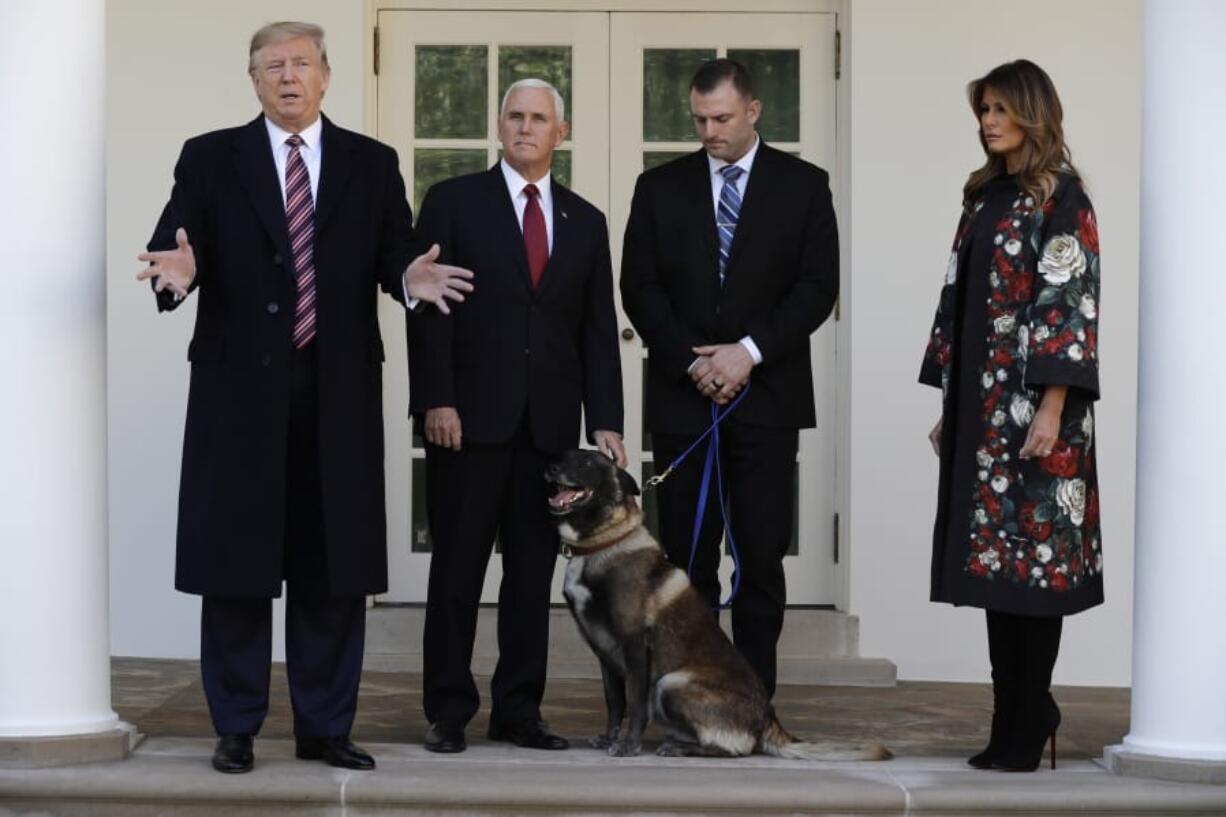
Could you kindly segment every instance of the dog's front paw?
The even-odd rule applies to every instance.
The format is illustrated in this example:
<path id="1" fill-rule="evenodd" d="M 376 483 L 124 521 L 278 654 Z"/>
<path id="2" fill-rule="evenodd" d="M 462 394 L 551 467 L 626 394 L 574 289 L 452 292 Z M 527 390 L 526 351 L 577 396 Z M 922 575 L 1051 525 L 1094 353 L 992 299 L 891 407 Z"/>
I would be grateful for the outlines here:
<path id="1" fill-rule="evenodd" d="M 681 757 L 687 754 L 682 746 L 672 741 L 666 741 L 659 745 L 656 752 L 657 756 L 666 757 Z"/>
<path id="2" fill-rule="evenodd" d="M 641 742 L 627 739 L 622 739 L 611 743 L 608 747 L 608 755 L 615 757 L 633 757 L 639 755 L 641 748 Z"/>
<path id="3" fill-rule="evenodd" d="M 601 749 L 607 749 L 613 745 L 615 739 L 606 734 L 602 733 L 589 738 L 589 745 L 594 748 Z"/>

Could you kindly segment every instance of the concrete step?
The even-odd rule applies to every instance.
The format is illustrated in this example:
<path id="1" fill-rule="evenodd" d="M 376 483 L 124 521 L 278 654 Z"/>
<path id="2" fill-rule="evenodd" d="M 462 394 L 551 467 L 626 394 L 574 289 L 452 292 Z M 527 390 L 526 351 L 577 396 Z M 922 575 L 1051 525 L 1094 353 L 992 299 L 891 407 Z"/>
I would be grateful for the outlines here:
<path id="1" fill-rule="evenodd" d="M 1059 770 L 1016 775 L 974 771 L 959 758 L 914 757 L 874 763 L 812 763 L 755 756 L 736 760 L 656 757 L 650 744 L 639 758 L 612 759 L 600 751 L 577 746 L 566 752 L 538 752 L 475 740 L 467 753 L 449 756 L 431 755 L 418 745 L 368 744 L 379 765 L 374 772 L 351 772 L 293 758 L 290 740 L 256 740 L 256 770 L 246 775 L 222 776 L 209 768 L 212 740 L 200 738 L 150 738 L 126 761 L 41 770 L 0 770 L 0 814 L 111 817 L 252 815 L 373 817 L 377 815 L 657 815 L 934 815 L 1065 815 L 1076 813 L 1122 815 L 1226 814 L 1226 787 L 1175 783 L 1115 776 L 1094 761 L 1061 762 Z"/>
<path id="2" fill-rule="evenodd" d="M 895 686 L 897 678 L 896 666 L 888 659 L 859 657 L 858 619 L 845 613 L 822 609 L 790 609 L 787 613 L 779 645 L 779 683 L 861 686 Z M 379 671 L 422 671 L 422 636 L 425 614 L 424 607 L 416 605 L 377 605 L 368 612 L 365 669 Z M 562 606 L 551 609 L 549 675 L 556 678 L 599 678 L 598 662 L 582 639 L 568 610 Z M 484 606 L 480 609 L 473 660 L 473 672 L 484 675 L 492 674 L 497 660 L 497 608 Z M 730 615 L 720 616 L 725 631 L 730 631 Z"/>

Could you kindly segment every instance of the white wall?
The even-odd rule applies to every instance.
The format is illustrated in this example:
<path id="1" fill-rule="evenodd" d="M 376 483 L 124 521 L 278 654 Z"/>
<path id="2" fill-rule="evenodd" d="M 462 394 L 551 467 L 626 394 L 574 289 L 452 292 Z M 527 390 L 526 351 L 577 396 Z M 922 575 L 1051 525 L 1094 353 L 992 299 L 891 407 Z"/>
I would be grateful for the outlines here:
<path id="1" fill-rule="evenodd" d="M 122 655 L 195 658 L 199 647 L 199 600 L 173 591 L 174 551 L 178 480 L 188 376 L 186 350 L 195 315 L 194 298 L 173 313 L 158 315 L 148 286 L 134 281 L 138 261 L 170 191 L 174 163 L 184 139 L 202 132 L 246 123 L 261 111 L 246 73 L 248 38 L 265 22 L 302 18 L 325 26 L 333 78 L 322 108 L 336 123 L 362 130 L 367 56 L 361 0 L 215 0 L 112 0 L 108 3 L 107 246 L 112 653 Z"/>
<path id="2" fill-rule="evenodd" d="M 1102 390 L 1098 418 L 1107 604 L 1068 620 L 1055 683 L 1127 685 L 1130 675 L 1138 264 L 1140 4 L 1137 0 L 1038 0 L 1016 8 L 972 0 L 850 0 L 850 211 L 843 224 L 844 240 L 850 242 L 851 273 L 845 277 L 845 313 L 850 315 L 850 610 L 861 617 L 861 654 L 894 659 L 902 679 L 987 680 L 986 628 L 981 610 L 928 603 L 931 538 L 938 467 L 925 436 L 939 415 L 939 394 L 915 383 L 959 210 L 960 189 L 969 171 L 983 162 L 974 119 L 965 98 L 965 83 L 1003 61 L 1020 57 L 1032 58 L 1050 73 L 1064 102 L 1067 139 L 1086 178 L 1100 220 L 1103 251 Z"/>
<path id="3" fill-rule="evenodd" d="M 966 81 L 1009 57 L 1029 56 L 1050 70 L 1065 101 L 1069 139 L 1098 206 L 1104 250 L 1103 401 L 1099 415 L 1108 605 L 1070 620 L 1057 676 L 1059 683 L 1127 684 L 1129 671 L 1134 453 L 1140 17 L 1138 0 L 1039 0 L 1005 19 L 997 6 L 970 0 L 850 0 L 850 25 L 844 19 L 846 139 L 841 224 L 849 259 L 843 305 L 851 367 L 847 530 L 848 609 L 861 617 L 861 652 L 897 661 L 902 679 L 984 680 L 988 669 L 982 612 L 928 603 L 928 570 L 937 467 L 924 439 L 939 409 L 936 393 L 914 383 L 956 219 L 961 183 L 981 158 L 963 91 Z M 108 330 L 113 652 L 118 655 L 195 657 L 198 649 L 198 601 L 172 590 L 175 512 L 193 305 L 159 317 L 147 290 L 135 282 L 136 261 L 169 191 L 173 164 L 183 139 L 202 131 L 242 123 L 259 111 L 245 73 L 247 37 L 263 22 L 286 18 L 315 20 L 328 29 L 333 81 L 324 109 L 337 122 L 360 130 L 368 112 L 362 0 L 223 0 L 113 0 L 108 5 Z"/>

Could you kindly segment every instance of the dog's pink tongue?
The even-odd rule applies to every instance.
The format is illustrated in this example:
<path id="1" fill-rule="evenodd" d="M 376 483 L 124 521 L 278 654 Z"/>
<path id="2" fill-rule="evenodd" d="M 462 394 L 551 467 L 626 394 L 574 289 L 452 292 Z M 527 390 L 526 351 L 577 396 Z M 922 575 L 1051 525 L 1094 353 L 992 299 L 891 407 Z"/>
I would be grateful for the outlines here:
<path id="1" fill-rule="evenodd" d="M 576 496 L 580 493 L 580 491 L 571 489 L 559 489 L 550 499 L 551 506 L 558 508 L 564 507 Z"/>

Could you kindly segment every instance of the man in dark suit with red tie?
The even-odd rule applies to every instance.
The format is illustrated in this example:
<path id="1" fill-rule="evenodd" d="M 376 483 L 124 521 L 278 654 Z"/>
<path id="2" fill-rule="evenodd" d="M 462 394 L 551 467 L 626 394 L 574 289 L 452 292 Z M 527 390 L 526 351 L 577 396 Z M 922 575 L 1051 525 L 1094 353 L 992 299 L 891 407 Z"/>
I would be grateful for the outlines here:
<path id="1" fill-rule="evenodd" d="M 551 580 L 559 548 L 558 532 L 547 511 L 546 465 L 578 442 L 582 409 L 590 441 L 623 466 L 621 377 L 607 228 L 603 214 L 549 176 L 553 152 L 566 136 L 563 102 L 556 90 L 541 80 L 522 80 L 507 89 L 498 121 L 504 159 L 486 172 L 451 179 L 433 186 L 422 203 L 418 233 L 442 247 L 441 259 L 473 270 L 481 285 L 450 317 L 427 315 L 409 320 L 410 409 L 426 440 L 427 500 L 432 545 L 424 644 L 424 709 L 431 726 L 425 748 L 442 753 L 466 749 L 465 726 L 478 709 L 479 698 L 470 667 L 480 594 L 495 535 L 501 544 L 503 572 L 498 611 L 499 660 L 492 682 L 491 738 L 538 749 L 564 749 L 569 744 L 541 721 L 540 705 L 545 689 Z"/>
<path id="2" fill-rule="evenodd" d="M 731 533 L 741 556 L 740 588 L 732 606 L 733 639 L 773 695 L 776 682 L 776 644 L 782 627 L 786 598 L 783 559 L 792 535 L 798 430 L 816 425 L 809 338 L 832 311 L 838 291 L 838 249 L 836 223 L 826 171 L 764 144 L 754 129 L 761 111 L 746 68 L 733 60 L 719 59 L 704 64 L 691 82 L 691 114 L 704 148 L 641 174 L 637 184 L 625 234 L 621 282 L 624 309 L 647 344 L 646 417 L 658 470 L 662 470 L 711 424 L 711 402 L 726 406 L 748 384 L 750 391 L 721 427 L 722 475 L 729 497 Z M 658 486 L 661 539 L 670 561 L 684 568 L 689 563 L 696 505 L 705 461 L 699 450 Z M 719 604 L 719 545 L 725 533 L 718 500 L 708 502 L 694 559 L 693 582 L 713 608 Z"/>
<path id="3" fill-rule="evenodd" d="M 419 256 L 395 151 L 364 136 L 337 127 L 319 111 L 330 78 L 323 29 L 307 23 L 274 23 L 251 38 L 249 72 L 264 114 L 245 126 L 213 132 L 186 141 L 175 169 L 175 186 L 142 259 L 151 263 L 137 278 L 152 280 L 159 310 L 172 310 L 192 291 L 198 292 L 195 329 L 188 351 L 191 373 L 180 487 L 176 588 L 202 596 L 201 672 L 210 714 L 219 739 L 211 763 L 221 773 L 249 772 L 253 765 L 253 741 L 268 711 L 272 602 L 286 582 L 286 654 L 298 757 L 353 769 L 372 769 L 375 761 L 350 741 L 362 665 L 366 596 L 387 590 L 381 370 L 384 356 L 375 306 L 379 287 L 403 303 L 422 298 L 446 313 L 446 298 L 462 300 L 470 272 L 436 264 L 437 247 Z"/>

